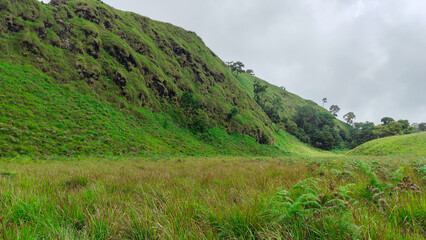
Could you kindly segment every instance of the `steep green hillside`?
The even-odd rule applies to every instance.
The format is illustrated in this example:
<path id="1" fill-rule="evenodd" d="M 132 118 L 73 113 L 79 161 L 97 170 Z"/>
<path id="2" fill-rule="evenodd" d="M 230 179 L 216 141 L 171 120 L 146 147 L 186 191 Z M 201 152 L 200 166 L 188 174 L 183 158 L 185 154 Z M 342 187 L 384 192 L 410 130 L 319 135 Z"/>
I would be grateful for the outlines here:
<path id="1" fill-rule="evenodd" d="M 252 98 L 254 97 L 253 89 L 254 89 L 253 85 L 256 80 L 260 81 L 261 83 L 268 86 L 266 90 L 266 99 L 267 97 L 271 103 L 274 98 L 279 98 L 282 102 L 282 107 L 284 108 L 279 112 L 282 117 L 292 118 L 296 114 L 297 109 L 307 104 L 309 104 L 321 108 L 312 101 L 304 99 L 300 97 L 285 90 L 285 88 L 276 86 L 269 83 L 261 79 L 251 75 L 244 73 L 237 75 L 238 82 L 239 81 L 249 93 Z"/>
<path id="2" fill-rule="evenodd" d="M 285 128 L 304 142 L 310 142 L 311 145 L 319 147 L 323 149 L 342 148 L 347 148 L 350 140 L 350 130 L 351 126 L 337 119 L 328 112 L 328 111 L 311 100 L 307 100 L 289 92 L 283 87 L 278 87 L 247 73 L 237 74 L 237 79 L 246 89 L 252 98 L 256 101 L 256 97 L 254 93 L 255 89 L 254 85 L 266 86 L 266 90 L 257 96 L 259 104 L 272 121 L 279 124 L 281 123 L 285 123 Z M 321 121 L 320 118 L 329 120 L 328 124 L 334 129 L 330 133 L 334 135 L 333 139 L 328 140 L 322 139 L 326 142 L 334 141 L 334 143 L 326 147 L 324 143 L 318 144 L 318 141 L 314 140 L 313 141 L 314 135 L 321 136 L 321 133 L 310 133 L 310 139 L 305 138 L 307 137 L 305 132 L 298 130 L 294 122 L 296 117 L 302 109 L 312 111 L 308 113 L 306 112 L 300 115 L 298 126 L 301 121 L 310 121 L 306 118 L 313 114 L 317 115 L 318 119 L 312 120 L 311 123 Z M 319 130 L 322 124 L 318 126 L 312 126 L 317 130 Z"/>
<path id="3" fill-rule="evenodd" d="M 95 92 L 82 94 L 71 84 L 55 84 L 51 78 L 30 66 L 19 67 L 0 62 L 1 79 L 0 117 L 0 156 L 14 156 L 20 154 L 48 155 L 52 154 L 65 155 L 78 155 L 157 154 L 191 154 L 196 153 L 200 155 L 211 154 L 247 154 L 276 155 L 283 152 L 275 148 L 258 144 L 251 137 L 231 136 L 219 128 L 211 128 L 198 137 L 188 130 L 182 129 L 164 114 L 155 113 L 130 105 L 123 101 L 124 109 L 118 109 L 113 105 L 98 100 Z M 217 147 L 210 143 L 222 146 Z"/>
<path id="4" fill-rule="evenodd" d="M 133 13 L 118 11 L 97 0 L 54 0 L 47 5 L 34 0 L 22 0 L 18 1 L 0 0 L 0 143 L 0 156 L 57 154 L 62 155 L 94 154 L 101 155 L 124 154 L 241 154 L 276 155 L 290 152 L 305 153 L 316 152 L 302 143 L 289 143 L 295 138 L 288 138 L 288 134 L 275 132 L 272 122 L 252 98 L 247 90 L 232 74 L 225 65 L 202 41 L 196 34 L 166 23 L 158 22 Z M 238 109 L 238 114 L 230 116 L 231 109 Z"/>
<path id="5" fill-rule="evenodd" d="M 254 83 L 257 79 L 261 84 L 268 86 L 266 90 L 265 97 L 267 104 L 271 104 L 275 99 L 279 99 L 281 107 L 282 107 L 279 111 L 280 116 L 284 118 L 292 119 L 295 115 L 298 109 L 306 105 L 311 105 L 319 111 L 326 111 L 325 109 L 318 105 L 313 101 L 304 99 L 299 96 L 287 91 L 284 87 L 279 87 L 269 83 L 259 78 L 246 73 L 241 73 L 243 74 L 238 74 L 237 79 L 241 84 L 248 92 L 253 99 L 254 95 L 253 91 L 254 89 Z M 336 119 L 335 121 L 337 126 L 342 129 L 348 130 L 350 126 Z"/>
<path id="6" fill-rule="evenodd" d="M 368 142 L 352 150 L 347 153 L 349 155 L 358 155 L 377 156 L 400 155 L 415 156 L 426 157 L 426 131 L 421 133 L 413 134 L 398 136 L 389 137 L 375 140 Z"/>

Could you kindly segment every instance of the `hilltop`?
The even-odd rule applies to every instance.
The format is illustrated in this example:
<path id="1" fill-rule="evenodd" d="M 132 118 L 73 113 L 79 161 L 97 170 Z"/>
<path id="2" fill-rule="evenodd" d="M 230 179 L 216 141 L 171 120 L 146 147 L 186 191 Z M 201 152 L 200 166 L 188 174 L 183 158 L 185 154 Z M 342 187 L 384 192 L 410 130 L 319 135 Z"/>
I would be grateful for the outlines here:
<path id="1" fill-rule="evenodd" d="M 0 0 L 0 96 L 0 143 L 0 156 L 33 155 L 73 155 L 88 154 L 105 155 L 128 154 L 243 154 L 276 155 L 294 152 L 298 153 L 317 152 L 276 126 L 253 98 L 250 77 L 235 77 L 222 60 L 211 51 L 195 33 L 169 24 L 152 20 L 134 13 L 119 11 L 97 0 L 56 0 L 47 5 L 34 0 L 11 1 Z M 311 104 L 323 111 L 315 104 L 283 90 L 281 94 L 285 108 L 284 117 L 291 117 L 300 106 Z"/>
<path id="2" fill-rule="evenodd" d="M 371 141 L 359 146 L 346 154 L 350 155 L 356 155 L 377 156 L 404 155 L 408 156 L 421 157 L 426 157 L 426 132 L 421 133 L 411 134 L 407 135 L 387 137 Z"/>

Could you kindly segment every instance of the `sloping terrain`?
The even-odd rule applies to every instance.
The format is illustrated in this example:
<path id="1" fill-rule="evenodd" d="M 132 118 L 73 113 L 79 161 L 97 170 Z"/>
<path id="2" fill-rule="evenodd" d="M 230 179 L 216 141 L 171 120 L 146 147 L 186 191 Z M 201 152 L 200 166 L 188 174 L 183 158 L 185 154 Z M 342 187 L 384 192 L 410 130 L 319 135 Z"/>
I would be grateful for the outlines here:
<path id="1" fill-rule="evenodd" d="M 266 155 L 282 152 L 277 149 L 256 143 L 253 138 L 240 136 L 230 136 L 224 130 L 217 128 L 210 129 L 203 134 L 204 141 L 200 140 L 191 131 L 183 129 L 161 113 L 152 113 L 141 108 L 132 107 L 118 109 L 113 105 L 98 100 L 94 93 L 83 94 L 70 84 L 54 84 L 51 78 L 30 66 L 20 67 L 0 62 L 1 79 L 0 84 L 1 93 L 0 104 L 0 155 L 10 156 L 34 154 L 39 155 L 87 155 L 91 154 L 102 155 L 133 154 L 190 154 L 196 153 L 200 155 L 211 154 L 242 154 L 246 153 Z M 214 143 L 223 147 L 219 148 L 209 143 L 209 139 Z"/>
<path id="2" fill-rule="evenodd" d="M 290 119 L 294 117 L 298 109 L 306 105 L 310 105 L 319 111 L 327 111 L 313 101 L 304 99 L 297 95 L 287 91 L 283 86 L 279 87 L 269 83 L 255 76 L 246 73 L 242 73 L 237 76 L 238 80 L 241 84 L 249 93 L 252 98 L 254 98 L 254 81 L 259 81 L 263 85 L 267 86 L 264 97 L 268 103 L 267 104 L 273 105 L 274 100 L 278 99 L 280 106 L 278 110 L 280 117 Z M 349 129 L 349 125 L 335 118 L 336 127 L 343 130 L 348 131 Z"/>
<path id="3" fill-rule="evenodd" d="M 395 136 L 374 140 L 366 143 L 352 150 L 347 153 L 349 155 L 355 155 L 378 156 L 403 155 L 409 156 L 413 156 L 426 157 L 426 131 L 421 133 L 413 134 L 399 136 Z"/>
<path id="4" fill-rule="evenodd" d="M 315 151 L 303 144 L 285 141 L 298 141 L 285 133 L 277 133 L 271 121 L 250 95 L 249 91 L 237 80 L 222 61 L 209 49 L 195 33 L 132 13 L 115 10 L 100 1 L 56 0 L 47 5 L 34 0 L 7 1 L 0 0 L 0 143 L 0 156 L 33 155 L 74 155 L 87 154 L 104 155 L 127 154 L 243 154 L 274 155 L 292 152 L 305 153 Z M 230 118 L 230 111 L 238 108 L 238 113 Z"/>

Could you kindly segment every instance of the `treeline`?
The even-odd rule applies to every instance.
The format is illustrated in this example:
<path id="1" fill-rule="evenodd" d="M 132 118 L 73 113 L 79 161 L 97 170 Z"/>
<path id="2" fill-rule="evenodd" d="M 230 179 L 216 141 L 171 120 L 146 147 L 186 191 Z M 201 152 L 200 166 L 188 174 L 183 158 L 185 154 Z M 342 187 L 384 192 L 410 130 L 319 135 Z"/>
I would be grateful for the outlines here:
<path id="1" fill-rule="evenodd" d="M 416 123 L 410 124 L 409 120 L 399 120 L 397 121 L 390 117 L 385 117 L 381 119 L 381 124 L 376 125 L 371 122 L 352 122 L 356 115 L 352 112 L 345 114 L 344 118 L 348 124 L 348 131 L 336 125 L 335 118 L 332 113 L 321 111 L 311 105 L 307 105 L 299 108 L 296 114 L 292 120 L 286 120 L 286 130 L 295 136 L 303 142 L 307 143 L 315 147 L 325 150 L 350 148 L 354 148 L 364 143 L 375 139 L 398 135 L 410 134 L 419 132 L 426 131 L 426 123 Z"/>
<path id="2" fill-rule="evenodd" d="M 367 121 L 365 122 L 354 122 L 356 115 L 352 112 L 348 112 L 347 114 L 343 115 L 343 119 L 351 126 L 349 135 L 348 140 L 348 148 L 354 148 L 364 143 L 375 139 L 397 135 L 410 134 L 418 132 L 426 131 L 426 123 L 416 123 L 410 124 L 409 120 L 403 120 L 403 119 L 396 121 L 390 117 L 383 117 L 381 120 L 381 124 L 376 125 L 372 122 Z M 340 110 L 340 107 L 336 105 L 330 105 L 329 111 L 333 116 L 337 117 Z M 323 98 L 323 107 L 327 102 L 327 98 Z"/>
<path id="3" fill-rule="evenodd" d="M 351 147 L 353 148 L 362 144 L 369 141 L 380 138 L 398 135 L 410 134 L 419 132 L 426 131 L 426 123 L 416 123 L 410 124 L 408 120 L 400 120 L 396 121 L 390 117 L 385 117 L 381 119 L 381 124 L 376 125 L 371 122 L 355 122 L 351 130 Z"/>

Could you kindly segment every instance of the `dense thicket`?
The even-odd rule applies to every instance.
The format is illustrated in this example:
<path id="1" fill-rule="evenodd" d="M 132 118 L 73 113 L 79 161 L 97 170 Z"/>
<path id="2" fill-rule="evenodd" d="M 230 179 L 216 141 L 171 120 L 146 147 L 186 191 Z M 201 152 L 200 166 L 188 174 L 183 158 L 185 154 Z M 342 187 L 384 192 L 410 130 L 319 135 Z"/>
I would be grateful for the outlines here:
<path id="1" fill-rule="evenodd" d="M 330 113 L 323 111 L 319 111 L 311 105 L 306 105 L 298 110 L 294 118 L 294 122 L 297 124 L 298 129 L 295 135 L 302 141 L 310 144 L 315 147 L 326 150 L 330 150 L 337 147 L 342 143 L 342 139 L 336 130 L 335 127 L 334 117 Z"/>

